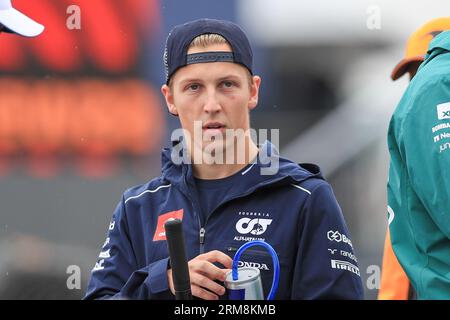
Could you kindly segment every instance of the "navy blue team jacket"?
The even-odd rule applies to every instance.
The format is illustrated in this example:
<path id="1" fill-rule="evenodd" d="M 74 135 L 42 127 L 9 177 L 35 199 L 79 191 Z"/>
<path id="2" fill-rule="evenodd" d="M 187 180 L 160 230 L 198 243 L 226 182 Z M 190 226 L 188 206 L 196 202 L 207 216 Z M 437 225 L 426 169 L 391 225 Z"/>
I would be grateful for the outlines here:
<path id="1" fill-rule="evenodd" d="M 270 142 L 265 142 L 262 147 L 258 161 L 241 173 L 242 180 L 214 211 L 210 213 L 206 221 L 201 221 L 200 208 L 196 196 L 191 165 L 173 163 L 171 159 L 171 149 L 164 149 L 162 155 L 163 168 L 161 176 L 147 183 L 127 190 L 116 208 L 97 262 L 93 268 L 85 299 L 117 298 L 122 299 L 174 299 L 167 282 L 168 252 L 163 225 L 171 217 L 182 218 L 188 260 L 211 250 L 220 250 L 232 258 L 239 247 L 246 242 L 257 239 L 266 241 L 273 246 L 280 260 L 280 279 L 276 299 L 363 299 L 363 292 L 359 269 L 348 230 L 341 211 L 330 186 L 323 178 L 318 167 L 310 164 L 299 165 L 281 157 Z M 270 291 L 273 273 L 272 258 L 263 248 L 254 247 L 244 252 L 240 260 L 239 266 L 252 266 L 260 269 L 265 296 Z M 260 174 L 270 159 L 279 161 L 279 171 L 273 175 Z"/>

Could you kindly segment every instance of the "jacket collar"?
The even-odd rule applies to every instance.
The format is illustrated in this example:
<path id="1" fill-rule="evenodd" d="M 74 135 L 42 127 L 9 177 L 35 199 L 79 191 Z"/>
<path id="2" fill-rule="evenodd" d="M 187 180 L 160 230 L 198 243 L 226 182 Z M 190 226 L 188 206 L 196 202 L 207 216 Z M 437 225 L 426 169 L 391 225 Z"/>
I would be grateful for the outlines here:
<path id="1" fill-rule="evenodd" d="M 316 178 L 323 179 L 320 169 L 317 165 L 311 164 L 303 164 L 299 165 L 287 159 L 280 157 L 278 151 L 274 145 L 266 140 L 260 147 L 259 153 L 256 162 L 252 164 L 244 171 L 240 173 L 243 177 L 242 182 L 235 188 L 233 193 L 230 197 L 250 192 L 256 188 L 276 183 L 284 184 L 293 183 L 298 183 L 311 178 Z M 162 177 L 167 180 L 174 186 L 189 194 L 189 189 L 195 186 L 192 167 L 191 164 L 173 162 L 171 155 L 178 152 L 182 155 L 181 148 L 176 149 L 177 143 L 171 148 L 164 148 L 162 151 Z"/>
<path id="2" fill-rule="evenodd" d="M 450 50 L 450 31 L 443 31 L 434 38 L 430 43 L 425 59 L 424 63 L 421 64 L 420 68 L 421 68 L 437 56 L 443 53 L 449 52 Z"/>

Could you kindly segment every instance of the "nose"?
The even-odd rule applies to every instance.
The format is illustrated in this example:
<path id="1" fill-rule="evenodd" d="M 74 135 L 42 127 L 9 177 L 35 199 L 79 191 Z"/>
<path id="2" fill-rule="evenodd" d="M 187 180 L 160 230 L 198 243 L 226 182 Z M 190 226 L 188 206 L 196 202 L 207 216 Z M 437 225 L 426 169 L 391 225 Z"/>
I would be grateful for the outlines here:
<path id="1" fill-rule="evenodd" d="M 220 111 L 221 110 L 221 106 L 219 101 L 217 95 L 216 91 L 213 89 L 209 89 L 208 91 L 207 89 L 207 94 L 206 99 L 204 105 L 204 111 L 208 113 L 216 113 Z"/>

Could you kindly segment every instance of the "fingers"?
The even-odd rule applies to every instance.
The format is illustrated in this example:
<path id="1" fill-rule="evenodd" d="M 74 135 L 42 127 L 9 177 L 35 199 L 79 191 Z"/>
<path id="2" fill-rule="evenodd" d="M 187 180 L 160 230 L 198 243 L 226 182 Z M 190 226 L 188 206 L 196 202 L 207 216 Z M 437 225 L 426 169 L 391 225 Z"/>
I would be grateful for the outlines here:
<path id="1" fill-rule="evenodd" d="M 173 295 L 174 294 L 175 294 L 174 286 L 173 282 L 172 273 L 172 269 L 168 269 L 167 271 L 167 275 L 169 288 Z"/>
<path id="2" fill-rule="evenodd" d="M 217 300 L 219 295 L 223 295 L 226 291 L 225 288 L 209 278 L 207 276 L 203 275 L 201 269 L 195 267 L 190 269 L 190 273 L 191 291 L 192 295 L 206 300 Z M 175 293 L 172 276 L 172 269 L 167 270 L 168 282 L 172 294 L 176 294 Z M 205 260 L 204 263 L 211 264 Z"/>
<path id="3" fill-rule="evenodd" d="M 214 281 L 217 280 L 224 282 L 226 277 L 226 273 L 229 272 L 232 265 L 232 259 L 224 253 L 217 250 L 214 250 L 198 256 L 188 262 L 189 271 L 192 295 L 207 300 L 216 300 L 226 292 L 225 288 Z M 172 274 L 172 270 L 170 268 L 167 273 L 170 290 L 174 293 Z M 218 262 L 223 265 L 226 269 L 222 269 L 214 265 L 214 263 Z"/>
<path id="4" fill-rule="evenodd" d="M 220 281 L 225 281 L 225 280 L 227 269 L 221 269 L 214 265 L 212 263 L 205 260 L 201 260 L 195 262 L 190 265 L 190 269 L 196 273 L 200 273 L 206 276 L 211 279 L 216 279 Z"/>
<path id="5" fill-rule="evenodd" d="M 192 285 L 191 288 L 192 295 L 201 299 L 206 300 L 218 300 L 219 298 L 218 296 L 212 293 L 207 290 L 195 285 Z"/>
<path id="6" fill-rule="evenodd" d="M 232 259 L 224 253 L 217 250 L 214 250 L 198 256 L 189 262 L 192 290 L 192 294 L 202 299 L 211 300 L 216 300 L 220 296 L 225 294 L 226 290 L 223 286 L 215 282 L 214 280 L 225 281 L 226 275 L 232 264 Z M 220 263 L 228 269 L 222 269 L 214 265 L 215 261 Z"/>
<path id="7" fill-rule="evenodd" d="M 214 280 L 225 281 L 226 270 L 218 268 L 210 262 L 205 260 L 197 260 L 199 261 L 194 261 L 189 265 L 190 270 L 191 284 L 199 287 L 199 293 L 202 297 L 205 296 L 209 299 L 214 297 L 204 292 L 200 289 L 206 289 L 212 292 L 215 296 L 219 296 L 225 294 L 225 288 L 214 281 Z"/>
<path id="8" fill-rule="evenodd" d="M 225 288 L 221 285 L 212 280 L 206 276 L 200 273 L 193 273 L 192 275 L 191 282 L 192 289 L 194 286 L 198 286 L 200 290 L 201 289 L 205 289 L 209 290 L 215 297 L 225 294 Z M 203 292 L 202 295 L 204 294 Z"/>
<path id="9" fill-rule="evenodd" d="M 222 264 L 225 268 L 231 269 L 232 265 L 232 261 L 233 261 L 229 256 L 222 252 L 217 250 L 214 250 L 198 256 L 198 258 L 202 257 L 201 258 L 208 261 L 212 263 L 214 262 L 218 262 Z"/>

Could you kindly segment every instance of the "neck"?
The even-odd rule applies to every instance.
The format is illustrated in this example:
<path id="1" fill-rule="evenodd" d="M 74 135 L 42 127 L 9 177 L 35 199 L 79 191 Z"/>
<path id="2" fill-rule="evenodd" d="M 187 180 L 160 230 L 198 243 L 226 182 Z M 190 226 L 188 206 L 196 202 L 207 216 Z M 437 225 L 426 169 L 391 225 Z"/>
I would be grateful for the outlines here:
<path id="1" fill-rule="evenodd" d="M 246 139 L 245 144 L 245 152 L 244 161 L 236 161 L 237 150 L 235 146 L 234 155 L 235 155 L 233 163 L 226 163 L 226 159 L 224 159 L 223 164 L 219 164 L 215 163 L 210 164 L 202 162 L 201 164 L 195 164 L 193 161 L 193 173 L 196 178 L 208 180 L 215 179 L 220 179 L 225 178 L 234 174 L 238 172 L 250 163 L 254 161 L 258 154 L 258 148 L 255 144 L 251 139 Z"/>

